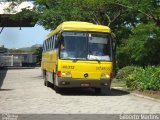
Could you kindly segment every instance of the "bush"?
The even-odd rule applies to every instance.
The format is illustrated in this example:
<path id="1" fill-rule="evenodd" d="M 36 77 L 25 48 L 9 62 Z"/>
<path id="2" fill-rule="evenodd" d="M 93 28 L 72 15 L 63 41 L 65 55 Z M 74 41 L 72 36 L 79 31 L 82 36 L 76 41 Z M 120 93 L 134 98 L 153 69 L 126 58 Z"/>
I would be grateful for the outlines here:
<path id="1" fill-rule="evenodd" d="M 126 67 L 125 67 L 119 70 L 116 76 L 116 78 L 117 80 L 126 81 L 126 78 L 133 73 L 134 70 L 138 69 L 138 67 L 132 66 L 128 66 Z"/>
<path id="2" fill-rule="evenodd" d="M 126 82 L 126 86 L 131 89 L 134 90 L 160 90 L 160 67 L 157 67 L 149 66 L 145 68 L 130 66 L 126 66 L 128 67 L 125 67 L 118 71 L 116 78 L 116 79 L 121 80 Z"/>
<path id="3" fill-rule="evenodd" d="M 126 78 L 126 85 L 127 87 L 135 90 L 135 89 L 138 90 L 160 90 L 160 67 L 153 67 L 149 66 L 144 69 L 140 68 L 141 69 L 133 70 L 135 71 L 131 74 L 127 76 L 129 77 Z"/>
<path id="4" fill-rule="evenodd" d="M 126 86 L 131 89 L 133 90 L 137 89 L 135 90 L 141 90 L 141 86 L 143 86 L 141 82 L 138 81 L 141 79 L 141 76 L 144 71 L 144 69 L 139 67 L 139 68 L 133 71 L 132 74 L 128 75 L 126 78 Z"/>

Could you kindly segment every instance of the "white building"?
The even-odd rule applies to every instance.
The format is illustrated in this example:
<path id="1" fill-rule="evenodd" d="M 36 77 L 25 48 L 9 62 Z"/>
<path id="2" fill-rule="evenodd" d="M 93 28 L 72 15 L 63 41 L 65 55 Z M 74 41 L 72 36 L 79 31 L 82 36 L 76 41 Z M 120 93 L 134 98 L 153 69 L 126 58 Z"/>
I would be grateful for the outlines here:
<path id="1" fill-rule="evenodd" d="M 21 67 L 26 66 L 36 66 L 37 55 L 29 53 L 18 54 L 14 54 L 8 53 L 10 54 L 6 53 L 1 53 L 0 56 L 0 64 L 3 64 L 5 66 L 12 66 L 19 67 L 23 66 Z"/>

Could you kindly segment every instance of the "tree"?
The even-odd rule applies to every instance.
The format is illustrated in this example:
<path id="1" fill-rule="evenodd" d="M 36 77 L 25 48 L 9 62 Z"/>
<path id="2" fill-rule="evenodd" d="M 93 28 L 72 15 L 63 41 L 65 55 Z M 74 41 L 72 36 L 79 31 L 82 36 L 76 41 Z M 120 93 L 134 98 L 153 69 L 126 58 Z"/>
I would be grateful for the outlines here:
<path id="1" fill-rule="evenodd" d="M 134 13 L 129 9 L 123 6 L 118 5 L 116 4 L 112 4 L 116 2 L 115 0 L 36 0 L 35 4 L 37 4 L 37 10 L 40 14 L 39 18 L 38 23 L 43 26 L 47 29 L 53 29 L 58 26 L 58 25 L 64 21 L 74 21 L 72 20 L 81 21 L 86 21 L 91 22 L 97 24 L 105 25 L 109 26 L 112 30 L 112 32 L 116 34 L 117 39 L 117 43 L 120 44 L 122 38 L 128 38 L 129 34 L 131 33 L 131 29 L 128 27 L 126 27 L 127 25 L 134 26 L 137 24 L 137 20 L 135 17 L 137 13 L 135 11 Z"/>
<path id="2" fill-rule="evenodd" d="M 38 24 L 42 25 L 47 29 L 53 29 L 57 27 L 61 23 L 64 21 L 74 21 L 72 20 L 81 21 L 86 21 L 91 22 L 96 24 L 100 24 L 109 26 L 112 30 L 112 31 L 116 36 L 117 41 L 118 45 L 117 53 L 118 61 L 121 67 L 122 66 L 134 64 L 143 65 L 151 64 L 156 65 L 160 63 L 156 59 L 160 58 L 154 54 L 159 51 L 159 47 L 156 46 L 159 45 L 159 33 L 158 31 L 160 27 L 160 0 L 35 0 L 35 6 L 34 12 L 30 13 L 32 15 L 38 17 Z M 148 49 L 146 46 L 150 44 L 154 45 L 154 49 Z M 152 35 L 154 36 L 152 39 Z"/>
<path id="3" fill-rule="evenodd" d="M 159 49 L 160 43 L 160 27 L 155 27 L 155 25 L 154 23 L 142 24 L 144 23 L 140 24 L 135 28 L 133 28 L 133 35 L 130 36 L 129 39 L 124 42 L 123 46 L 119 47 L 119 53 L 118 55 L 119 59 L 123 59 L 123 61 L 128 61 L 124 64 L 133 65 L 139 65 L 143 66 L 152 65 L 159 65 L 160 63 L 159 58 L 160 60 L 160 54 L 157 53 L 160 53 L 160 47 Z M 121 62 L 120 64 L 123 66 L 123 65 Z M 124 57 L 125 56 L 127 57 Z"/>
<path id="4" fill-rule="evenodd" d="M 139 19 L 142 23 L 142 21 L 146 23 L 146 22 L 150 22 L 151 21 L 155 23 L 156 25 L 160 27 L 160 0 L 129 0 L 131 1 L 125 0 L 121 0 L 122 4 L 120 3 L 115 3 L 118 5 L 123 6 L 127 8 L 133 10 L 131 11 L 136 11 L 138 12 L 138 16 L 134 16 L 141 19 Z"/>
<path id="5" fill-rule="evenodd" d="M 126 65 L 143 65 L 141 66 L 150 65 L 156 65 L 160 64 L 159 59 L 159 55 L 156 54 L 160 51 L 159 44 L 160 38 L 159 40 L 160 34 L 159 35 L 160 21 L 160 0 L 158 4 L 158 0 L 140 0 L 134 1 L 130 0 L 130 1 L 121 0 L 121 1 L 114 3 L 115 4 L 126 7 L 126 8 L 130 9 L 133 14 L 136 10 L 135 18 L 137 19 L 137 23 L 132 27 L 128 26 L 131 28 L 131 34 L 130 32 L 128 38 L 122 38 L 121 41 L 123 41 L 119 47 L 118 48 L 117 55 L 119 63 L 119 66 L 122 67 Z"/>
<path id="6" fill-rule="evenodd" d="M 7 52 L 8 49 L 3 47 L 0 47 L 0 53 L 4 53 Z"/>
<path id="7" fill-rule="evenodd" d="M 34 3 L 38 4 L 37 10 L 41 13 L 43 13 L 41 15 L 42 19 L 38 19 L 40 20 L 40 23 L 49 28 L 53 27 L 52 25 L 56 25 L 56 26 L 60 23 L 65 20 L 84 20 L 99 24 L 106 25 L 108 25 L 109 26 L 117 21 L 117 22 L 122 20 L 124 21 L 125 14 L 127 13 L 129 14 L 126 7 L 115 4 L 112 3 L 116 1 L 114 0 L 80 0 L 82 1 L 76 0 L 36 0 L 36 2 Z M 50 24 L 50 27 L 47 25 L 45 24 Z M 120 17 L 123 17 L 121 20 Z M 128 20 L 127 18 L 126 21 Z M 56 23 L 59 22 L 58 24 Z"/>
<path id="8" fill-rule="evenodd" d="M 42 47 L 39 47 L 34 50 L 34 54 L 38 55 L 37 56 L 37 60 L 36 63 L 39 63 L 40 65 L 42 58 L 42 51 L 43 51 Z"/>

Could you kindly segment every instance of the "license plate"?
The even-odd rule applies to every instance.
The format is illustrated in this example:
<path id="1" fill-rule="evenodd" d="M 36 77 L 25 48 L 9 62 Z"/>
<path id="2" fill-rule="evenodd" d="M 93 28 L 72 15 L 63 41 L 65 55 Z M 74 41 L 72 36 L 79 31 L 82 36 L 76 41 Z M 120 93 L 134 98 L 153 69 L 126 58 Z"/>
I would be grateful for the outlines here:
<path id="1" fill-rule="evenodd" d="M 81 83 L 82 88 L 83 87 L 87 87 L 91 85 L 88 83 Z"/>

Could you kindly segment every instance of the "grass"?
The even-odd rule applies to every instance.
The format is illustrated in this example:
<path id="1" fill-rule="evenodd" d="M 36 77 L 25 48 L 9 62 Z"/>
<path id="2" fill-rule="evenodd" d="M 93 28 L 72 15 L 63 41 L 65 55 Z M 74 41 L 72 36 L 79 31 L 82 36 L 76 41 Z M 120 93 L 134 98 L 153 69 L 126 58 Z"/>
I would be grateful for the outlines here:
<path id="1" fill-rule="evenodd" d="M 112 87 L 121 87 L 126 88 L 126 83 L 124 81 L 120 81 L 116 79 L 113 79 L 112 83 Z"/>

